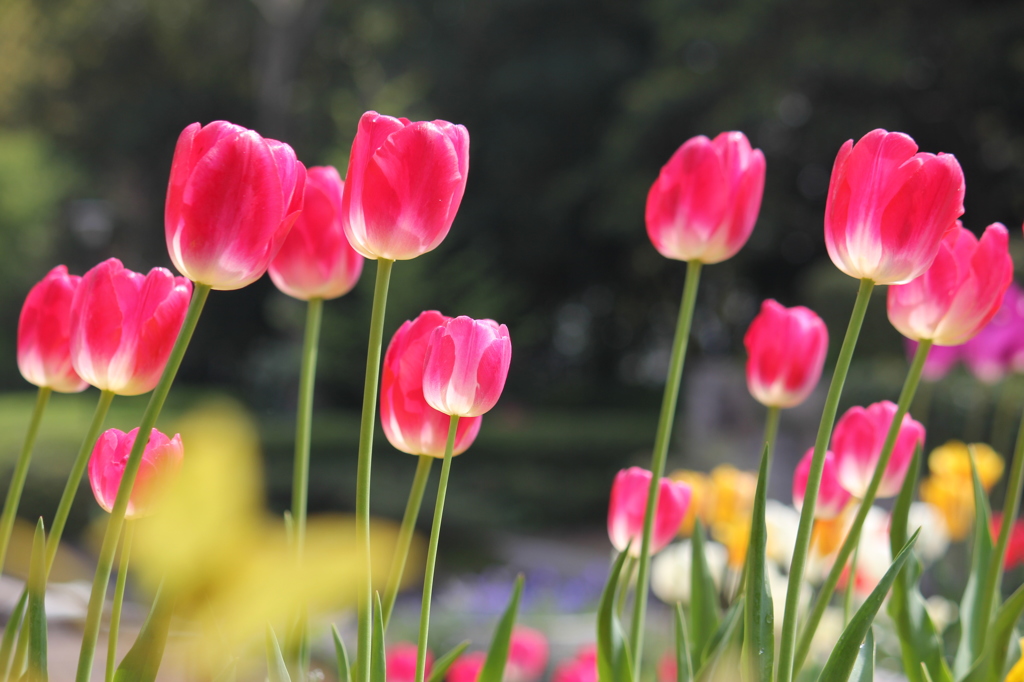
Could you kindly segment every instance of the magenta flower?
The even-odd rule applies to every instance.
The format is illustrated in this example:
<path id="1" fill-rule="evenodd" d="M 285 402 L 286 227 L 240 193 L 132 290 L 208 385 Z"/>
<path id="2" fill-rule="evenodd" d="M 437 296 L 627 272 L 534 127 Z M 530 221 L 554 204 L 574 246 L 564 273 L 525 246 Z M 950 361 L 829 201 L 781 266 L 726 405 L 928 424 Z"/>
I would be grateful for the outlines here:
<path id="1" fill-rule="evenodd" d="M 755 399 L 769 407 L 790 408 L 802 403 L 816 387 L 821 375 L 828 346 L 828 332 L 824 323 L 816 313 L 803 306 L 788 308 L 770 299 L 763 302 L 761 311 L 754 319 L 743 338 L 748 355 L 746 370 L 748 389 Z"/>
<path id="2" fill-rule="evenodd" d="M 416 675 L 416 667 L 418 650 L 417 645 L 407 642 L 399 642 L 387 647 L 385 664 L 386 670 L 386 682 L 414 682 Z M 433 662 L 433 654 L 428 650 L 426 656 L 425 675 L 429 677 Z"/>
<path id="3" fill-rule="evenodd" d="M 486 653 L 478 651 L 464 654 L 457 659 L 451 666 L 448 671 L 446 678 L 447 682 L 476 682 L 483 667 L 486 660 Z"/>
<path id="4" fill-rule="evenodd" d="M 865 408 L 858 406 L 850 408 L 836 424 L 832 438 L 832 450 L 835 454 L 837 473 L 840 484 L 853 496 L 863 498 L 880 457 L 886 436 L 898 407 L 890 401 L 880 401 Z M 916 448 L 924 444 L 925 428 L 907 413 L 902 421 L 896 443 L 877 494 L 878 498 L 893 497 L 899 492 Z"/>
<path id="5" fill-rule="evenodd" d="M 841 514 L 850 500 L 852 495 L 840 484 L 835 454 L 831 451 L 826 451 L 818 497 L 817 505 L 814 511 L 815 518 L 827 520 L 835 518 Z M 805 454 L 800 461 L 795 471 L 792 490 L 794 505 L 798 510 L 802 509 L 814 451 L 813 446 Z"/>
<path id="6" fill-rule="evenodd" d="M 595 645 L 584 646 L 572 659 L 562 662 L 555 670 L 552 682 L 598 682 L 597 654 Z"/>
<path id="7" fill-rule="evenodd" d="M 143 454 L 128 504 L 125 518 L 130 519 L 145 516 L 149 512 L 155 485 L 166 485 L 168 477 L 177 473 L 182 463 L 183 449 L 180 434 L 170 438 L 153 428 L 150 437 Z M 114 429 L 106 430 L 97 441 L 88 464 L 88 474 L 91 486 L 98 504 L 108 513 L 112 511 L 130 453 L 140 429 L 136 428 L 127 433 Z"/>
<path id="8" fill-rule="evenodd" d="M 473 417 L 481 415 L 493 408 L 501 395 L 508 373 L 511 356 L 511 345 L 507 327 L 490 320 L 476 320 L 461 315 L 434 329 L 427 346 L 423 375 L 423 393 L 427 403 L 435 409 L 446 414 Z"/>
<path id="9" fill-rule="evenodd" d="M 49 388 L 58 392 L 73 393 L 83 391 L 88 385 L 74 370 L 70 355 L 70 319 L 73 296 L 81 281 L 81 277 L 69 275 L 66 266 L 61 265 L 54 268 L 29 291 L 20 313 L 17 340 L 17 361 L 20 372 L 27 381 L 37 386 Z"/>
<path id="10" fill-rule="evenodd" d="M 963 359 L 969 370 L 982 382 L 992 384 L 999 382 L 1009 371 L 1021 371 L 1024 367 L 1024 291 L 1016 283 L 1011 283 L 1004 296 L 1001 306 L 993 318 L 977 335 L 962 346 Z"/>
<path id="11" fill-rule="evenodd" d="M 504 682 L 537 682 L 542 676 L 547 667 L 549 651 L 548 639 L 542 632 L 525 626 L 517 625 L 512 633 L 504 677 Z"/>
<path id="12" fill-rule="evenodd" d="M 630 554 L 636 557 L 640 555 L 648 494 L 651 484 L 652 472 L 639 467 L 630 467 L 619 472 L 613 481 L 608 514 L 608 531 L 611 544 L 621 553 L 628 545 Z M 660 480 L 659 495 L 651 539 L 650 554 L 654 555 L 670 543 L 677 534 L 690 503 L 692 491 L 689 485 L 666 478 Z"/>

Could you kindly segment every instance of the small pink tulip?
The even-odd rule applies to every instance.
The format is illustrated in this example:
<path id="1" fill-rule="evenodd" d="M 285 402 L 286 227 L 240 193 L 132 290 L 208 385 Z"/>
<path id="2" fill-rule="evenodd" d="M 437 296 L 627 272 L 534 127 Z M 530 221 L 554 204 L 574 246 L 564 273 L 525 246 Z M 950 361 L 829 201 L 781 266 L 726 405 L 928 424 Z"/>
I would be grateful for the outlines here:
<path id="1" fill-rule="evenodd" d="M 386 657 L 386 682 L 414 682 L 416 677 L 416 669 L 418 649 L 416 644 L 405 642 L 399 642 L 387 648 Z M 426 656 L 425 674 L 429 677 L 433 662 L 433 654 L 428 650 Z"/>
<path id="2" fill-rule="evenodd" d="M 682 145 L 663 168 L 648 194 L 645 217 L 648 235 L 657 250 L 667 258 L 686 261 L 695 260 L 705 263 L 717 263 L 732 257 L 748 240 L 757 218 L 762 199 L 765 176 L 765 159 L 760 149 L 753 149 L 743 132 L 722 132 L 713 141 L 704 136 L 693 137 Z"/>
<path id="3" fill-rule="evenodd" d="M 552 682 L 598 682 L 598 674 L 596 646 L 590 645 L 580 650 L 574 658 L 563 662 L 555 669 Z"/>
<path id="4" fill-rule="evenodd" d="M 839 480 L 836 458 L 832 451 L 826 451 L 817 503 L 814 514 L 815 518 L 827 520 L 836 518 L 843 512 L 851 498 L 850 494 L 841 484 Z M 808 479 L 814 451 L 813 447 L 808 450 L 800 461 L 795 471 L 793 485 L 793 495 L 794 505 L 798 510 L 802 509 Z"/>
<path id="5" fill-rule="evenodd" d="M 507 327 L 490 320 L 475 320 L 464 315 L 445 322 L 433 331 L 427 345 L 423 377 L 423 393 L 427 403 L 444 414 L 473 417 L 481 415 L 493 408 L 501 395 L 508 373 L 511 356 L 511 345 Z"/>
<path id="6" fill-rule="evenodd" d="M 989 226 L 980 240 L 959 223 L 943 239 L 938 253 L 931 267 L 919 277 L 906 284 L 891 286 L 888 291 L 888 317 L 894 327 L 906 337 L 918 341 L 928 339 L 941 346 L 961 345 L 978 334 L 997 312 L 1013 277 L 1013 263 L 1008 250 L 1008 232 L 1003 225 L 996 223 Z"/>
<path id="7" fill-rule="evenodd" d="M 447 682 L 476 682 L 483 667 L 486 660 L 486 652 L 471 652 L 462 655 L 451 665 L 446 676 Z"/>
<path id="8" fill-rule="evenodd" d="M 423 391 L 424 363 L 429 340 L 434 330 L 444 325 L 451 319 L 437 311 L 425 311 L 412 321 L 406 321 L 393 336 L 384 358 L 381 379 L 380 413 L 383 430 L 390 443 L 397 449 L 408 454 L 444 457 L 450 417 L 432 407 L 426 402 Z M 468 449 L 479 433 L 482 417 L 466 417 L 459 420 L 453 454 L 458 455 Z"/>
<path id="9" fill-rule="evenodd" d="M 620 552 L 625 550 L 628 543 L 630 555 L 640 556 L 647 500 L 652 478 L 651 471 L 636 466 L 618 472 L 612 486 L 608 517 L 608 533 L 612 544 Z M 651 539 L 650 554 L 655 554 L 668 545 L 677 534 L 690 503 L 692 491 L 689 485 L 666 478 L 661 478 L 658 502 Z"/>
<path id="10" fill-rule="evenodd" d="M 286 294 L 303 301 L 318 298 L 327 300 L 339 297 L 349 292 L 357 284 L 365 261 L 351 246 L 341 224 L 341 200 L 343 183 L 335 167 L 309 167 L 306 182 L 304 207 L 269 268 L 269 274 L 276 287 Z"/>
<path id="11" fill-rule="evenodd" d="M 126 511 L 126 519 L 138 518 L 148 513 L 154 487 L 159 484 L 166 484 L 168 476 L 173 476 L 180 468 L 184 456 L 180 434 L 170 438 L 154 428 L 144 451 Z M 127 462 L 139 430 L 136 428 L 127 433 L 114 429 L 106 430 L 97 441 L 88 464 L 88 477 L 97 502 L 105 511 L 110 512 L 113 508 Z"/>
<path id="12" fill-rule="evenodd" d="M 924 273 L 935 258 L 943 236 L 963 213 L 964 181 L 962 170 L 953 155 L 920 153 L 915 142 L 908 135 L 876 129 L 868 133 L 855 144 L 850 139 L 840 149 L 833 168 L 825 212 L 825 240 L 829 255 L 839 269 L 852 277 L 869 279 L 878 284 L 898 284 L 908 282 Z"/>
<path id="13" fill-rule="evenodd" d="M 352 147 L 342 200 L 342 223 L 352 245 L 364 257 L 372 259 L 408 260 L 433 250 L 446 236 L 455 217 L 465 190 L 469 159 L 469 136 L 465 127 L 444 121 L 414 122 L 369 111 L 362 115 Z"/>
<path id="14" fill-rule="evenodd" d="M 525 626 L 516 626 L 512 633 L 509 650 L 503 682 L 537 682 L 542 676 L 547 666 L 549 651 L 548 640 L 542 632 Z"/>
<path id="15" fill-rule="evenodd" d="M 32 287 L 23 305 L 19 318 L 17 344 L 17 360 L 20 372 L 27 381 L 35 385 L 66 393 L 80 392 L 89 385 L 78 376 L 73 367 L 70 355 L 70 318 L 73 296 L 81 281 L 81 277 L 68 274 L 66 266 L 61 265 L 52 269 L 42 280 Z"/>
<path id="16" fill-rule="evenodd" d="M 205 126 L 195 123 L 185 128 L 178 140 L 173 158 L 165 209 L 165 233 L 170 258 L 179 272 L 191 280 L 219 290 L 232 290 L 246 286 L 261 277 L 278 251 L 302 208 L 306 170 L 287 144 L 261 137 L 258 133 L 224 121 L 215 121 Z"/>
<path id="17" fill-rule="evenodd" d="M 977 335 L 962 346 L 962 353 L 964 361 L 970 371 L 978 380 L 988 384 L 994 384 L 1001 380 L 1011 371 L 1024 371 L 1024 289 L 1012 282 L 1004 295 L 1002 304 L 993 318 Z"/>
<path id="18" fill-rule="evenodd" d="M 890 401 L 881 401 L 864 408 L 857 406 L 850 408 L 836 424 L 832 438 L 832 450 L 835 454 L 838 478 L 843 488 L 856 497 L 863 498 L 880 457 L 886 436 L 898 407 Z M 925 428 L 907 413 L 903 419 L 893 451 L 877 494 L 878 498 L 893 497 L 899 492 L 916 448 L 924 443 Z"/>
<path id="19" fill-rule="evenodd" d="M 821 375 L 828 347 L 828 333 L 826 325 L 816 313 L 802 306 L 787 308 L 770 299 L 763 302 L 761 312 L 754 318 L 744 338 L 748 359 L 746 368 L 748 389 L 756 400 L 769 407 L 790 408 L 802 403 L 816 387 Z"/>
<path id="20" fill-rule="evenodd" d="M 70 342 L 72 363 L 78 374 L 91 385 L 121 395 L 137 395 L 153 390 L 161 376 L 183 322 L 191 296 L 192 286 L 187 279 L 173 276 L 166 268 L 154 268 L 145 276 L 125 268 L 117 258 L 111 258 L 97 265 L 86 273 L 75 293 L 70 315 Z"/>

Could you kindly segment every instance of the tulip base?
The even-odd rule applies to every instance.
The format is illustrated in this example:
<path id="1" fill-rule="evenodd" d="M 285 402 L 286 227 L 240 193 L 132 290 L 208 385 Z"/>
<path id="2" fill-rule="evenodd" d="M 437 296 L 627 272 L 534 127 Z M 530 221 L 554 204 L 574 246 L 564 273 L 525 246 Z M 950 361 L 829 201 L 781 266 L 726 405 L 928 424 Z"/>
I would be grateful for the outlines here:
<path id="1" fill-rule="evenodd" d="M 52 389 L 45 387 L 39 387 L 37 397 L 23 445 L 14 469 L 0 517 L 0 574 L 2 572 L 17 510 L 19 505 L 39 428 L 42 418 L 52 394 Z"/>

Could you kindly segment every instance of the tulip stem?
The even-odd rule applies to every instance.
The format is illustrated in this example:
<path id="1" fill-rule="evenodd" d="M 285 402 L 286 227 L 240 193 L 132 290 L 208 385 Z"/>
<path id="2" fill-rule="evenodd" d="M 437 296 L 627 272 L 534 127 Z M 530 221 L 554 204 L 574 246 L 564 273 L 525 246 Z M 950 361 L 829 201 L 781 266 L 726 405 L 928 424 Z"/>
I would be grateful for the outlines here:
<path id="1" fill-rule="evenodd" d="M 89 601 L 76 677 L 76 682 L 89 682 L 108 584 L 114 557 L 129 500 L 145 449 L 198 322 L 200 316 L 211 289 L 209 285 L 195 283 L 193 294 L 181 328 L 159 381 L 152 394 L 139 426 L 139 431 L 125 466 L 113 509 L 109 516 L 99 556 Z"/>
<path id="2" fill-rule="evenodd" d="M 420 455 L 400 529 L 383 602 L 383 625 L 386 633 L 403 576 L 412 539 L 434 457 L 429 455 Z"/>
<path id="3" fill-rule="evenodd" d="M 435 508 L 427 554 L 421 610 L 415 682 L 424 682 L 428 639 L 429 619 L 436 559 L 440 529 L 450 470 L 459 419 L 459 415 L 451 415 L 448 436 L 435 505 Z"/>
<path id="4" fill-rule="evenodd" d="M 768 465 L 765 471 L 770 472 L 772 460 L 778 432 L 781 410 L 779 406 L 769 406 L 766 415 L 764 438 L 764 444 Z"/>
<path id="5" fill-rule="evenodd" d="M 385 312 L 390 277 L 394 261 L 382 258 L 377 260 L 377 269 L 371 315 L 358 450 L 356 504 L 357 543 L 364 555 L 364 571 L 358 602 L 358 645 L 357 665 L 359 681 L 369 682 L 370 674 L 372 604 L 370 534 L 370 493 L 372 450 Z"/>
<path id="6" fill-rule="evenodd" d="M 776 677 L 776 682 L 789 682 L 793 677 L 793 660 L 796 640 L 799 599 L 814 517 L 827 448 L 831 435 L 842 391 L 875 283 L 869 279 L 861 279 L 857 296 L 827 395 L 815 443 L 789 576 Z"/>
<path id="7" fill-rule="evenodd" d="M 839 581 L 843 570 L 858 545 L 861 531 L 882 482 L 898 437 L 903 420 L 912 402 L 932 344 L 931 340 L 923 340 L 919 344 L 898 399 L 897 408 L 889 427 L 880 456 L 867 489 L 860 503 L 857 514 L 839 550 L 834 563 L 816 598 L 807 621 L 801 629 L 796 654 L 796 666 L 794 670 L 798 672 L 809 652 L 814 633 Z M 805 496 L 804 509 L 814 509 Z"/>
<path id="8" fill-rule="evenodd" d="M 24 486 L 40 424 L 52 392 L 50 387 L 39 387 L 37 397 L 23 445 L 14 469 L 0 517 L 0 574 L 3 569 L 15 518 Z"/>
<path id="9" fill-rule="evenodd" d="M 849 623 L 850 617 L 852 612 L 853 600 L 855 592 L 856 582 L 859 547 L 859 542 L 853 552 L 849 565 L 846 590 L 844 597 L 843 620 L 844 629 Z"/>
<path id="10" fill-rule="evenodd" d="M 642 660 L 643 632 L 646 612 L 651 541 L 660 488 L 660 481 L 663 475 L 677 406 L 681 379 L 697 295 L 702 263 L 695 260 L 688 263 L 669 367 L 652 455 L 652 477 L 648 493 L 638 567 L 630 641 L 634 667 L 633 679 L 639 679 Z"/>
<path id="11" fill-rule="evenodd" d="M 108 634 L 108 650 L 105 671 L 105 682 L 113 682 L 116 663 L 119 628 L 129 563 L 130 552 L 135 524 L 130 520 L 125 522 L 122 533 L 120 558 Z"/>
<path id="12" fill-rule="evenodd" d="M 301 365 L 296 424 L 292 500 L 292 515 L 294 522 L 294 535 L 297 555 L 301 559 L 303 553 L 307 518 L 309 468 L 313 403 L 319 341 L 323 307 L 323 299 L 313 298 L 308 301 Z"/>

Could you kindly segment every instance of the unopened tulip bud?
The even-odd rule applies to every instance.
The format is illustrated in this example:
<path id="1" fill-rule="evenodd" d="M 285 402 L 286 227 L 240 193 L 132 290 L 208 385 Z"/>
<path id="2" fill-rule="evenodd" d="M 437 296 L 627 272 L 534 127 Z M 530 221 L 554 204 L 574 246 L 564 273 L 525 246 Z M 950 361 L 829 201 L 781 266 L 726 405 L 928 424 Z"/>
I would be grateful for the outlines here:
<path id="1" fill-rule="evenodd" d="M 788 308 L 770 299 L 763 302 L 761 310 L 751 324 L 744 338 L 748 359 L 746 368 L 748 388 L 756 400 L 769 407 L 790 408 L 802 403 L 816 387 L 821 375 L 828 347 L 828 330 L 820 317 L 808 308 L 800 306 Z"/>
<path id="2" fill-rule="evenodd" d="M 184 456 L 180 434 L 170 438 L 153 428 L 143 455 L 129 500 L 125 517 L 129 519 L 144 516 L 150 509 L 154 488 L 159 485 L 166 485 L 168 477 L 174 475 L 180 468 Z M 126 465 L 140 429 L 136 428 L 127 433 L 114 429 L 106 430 L 98 439 L 88 464 L 88 474 L 91 486 L 98 504 L 109 513 L 113 509 Z"/>
<path id="3" fill-rule="evenodd" d="M 640 556 L 648 494 L 651 486 L 652 472 L 637 466 L 619 471 L 613 482 L 608 515 L 608 532 L 612 545 L 620 552 L 625 550 L 628 544 L 630 555 Z M 651 536 L 650 555 L 655 554 L 665 547 L 676 535 L 690 503 L 691 493 L 689 486 L 663 477 L 660 482 L 659 495 Z"/>
<path id="4" fill-rule="evenodd" d="M 88 385 L 74 370 L 70 355 L 70 321 L 72 300 L 82 278 L 69 274 L 65 266 L 61 265 L 54 268 L 29 291 L 20 314 L 18 328 L 17 359 L 20 372 L 25 379 L 36 386 L 48 388 L 60 392 L 71 393 L 83 391 Z"/>
<path id="5" fill-rule="evenodd" d="M 426 352 L 423 377 L 423 393 L 428 405 L 448 415 L 467 416 L 479 416 L 492 409 L 499 399 L 507 377 L 511 356 L 511 345 L 507 327 L 490 320 L 476 320 L 461 315 L 444 323 L 432 332 Z"/>
<path id="6" fill-rule="evenodd" d="M 838 478 L 843 488 L 856 497 L 863 498 L 880 458 L 886 436 L 898 407 L 890 401 L 881 401 L 864 408 L 857 406 L 850 408 L 836 424 L 832 438 L 832 450 L 835 454 Z M 877 494 L 878 498 L 892 497 L 899 493 L 916 448 L 924 444 L 925 430 L 923 426 L 906 414 L 903 418 L 892 454 L 881 481 Z"/>

